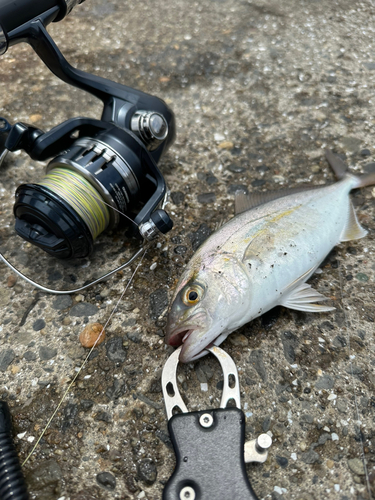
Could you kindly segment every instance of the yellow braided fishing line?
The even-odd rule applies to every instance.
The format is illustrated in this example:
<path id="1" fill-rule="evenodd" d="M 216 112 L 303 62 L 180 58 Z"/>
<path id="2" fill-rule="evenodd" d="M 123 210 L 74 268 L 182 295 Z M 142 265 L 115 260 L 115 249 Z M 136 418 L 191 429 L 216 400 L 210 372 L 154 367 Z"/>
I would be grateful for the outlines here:
<path id="1" fill-rule="evenodd" d="M 90 231 L 94 240 L 108 227 L 110 219 L 109 211 L 106 205 L 99 201 L 100 195 L 88 181 L 79 174 L 73 171 L 62 168 L 55 168 L 46 174 L 43 180 L 39 184 L 48 188 L 54 192 L 67 202 L 77 213 L 83 219 Z"/>

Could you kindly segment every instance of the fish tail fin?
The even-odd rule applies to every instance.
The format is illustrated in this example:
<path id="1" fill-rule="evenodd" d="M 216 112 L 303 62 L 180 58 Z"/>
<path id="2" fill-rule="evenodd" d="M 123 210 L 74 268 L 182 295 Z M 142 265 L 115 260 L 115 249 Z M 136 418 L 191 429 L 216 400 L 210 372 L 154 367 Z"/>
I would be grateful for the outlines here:
<path id="1" fill-rule="evenodd" d="M 355 176 L 356 181 L 357 181 L 355 186 L 353 187 L 356 188 L 360 188 L 375 185 L 375 172 L 371 172 L 373 173 L 369 173 L 358 176 Z"/>
<path id="2" fill-rule="evenodd" d="M 348 168 L 344 161 L 336 155 L 330 150 L 326 150 L 325 153 L 326 158 L 329 164 L 333 170 L 337 178 L 341 179 L 348 175 Z M 375 172 L 356 176 L 352 175 L 353 180 L 353 184 L 352 188 L 354 189 L 375 185 Z"/>

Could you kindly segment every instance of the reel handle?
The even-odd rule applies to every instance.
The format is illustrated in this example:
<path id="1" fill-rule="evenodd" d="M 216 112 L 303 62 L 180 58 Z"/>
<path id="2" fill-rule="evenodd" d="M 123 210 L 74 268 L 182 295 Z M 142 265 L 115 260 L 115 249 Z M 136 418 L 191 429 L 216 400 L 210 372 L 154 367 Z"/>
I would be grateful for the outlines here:
<path id="1" fill-rule="evenodd" d="M 42 16 L 47 12 L 53 10 L 54 12 L 45 20 L 46 24 L 62 20 L 66 15 L 70 13 L 75 6 L 84 2 L 86 0 L 15 0 L 11 1 L 7 0 L 0 0 L 0 23 L 3 29 L 7 34 L 12 31 L 37 17 Z"/>
<path id="2" fill-rule="evenodd" d="M 44 17 L 44 24 L 48 24 L 51 22 L 56 22 L 62 20 L 77 4 L 81 4 L 85 0 L 17 0 L 13 1 L 5 0 L 0 0 L 0 55 L 5 53 L 9 45 L 12 45 L 14 41 L 13 31 L 40 16 Z"/>

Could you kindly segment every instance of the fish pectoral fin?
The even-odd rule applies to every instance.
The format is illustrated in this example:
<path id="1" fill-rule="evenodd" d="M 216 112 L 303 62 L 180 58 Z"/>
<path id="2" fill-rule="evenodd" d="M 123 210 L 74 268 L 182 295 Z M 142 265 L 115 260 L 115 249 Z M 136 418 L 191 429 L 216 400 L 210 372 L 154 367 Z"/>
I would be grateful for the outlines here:
<path id="1" fill-rule="evenodd" d="M 318 267 L 316 266 L 309 269 L 292 282 L 284 289 L 283 294 L 284 297 L 288 297 L 296 290 L 301 288 L 302 287 L 307 287 L 311 286 L 305 283 L 309 278 L 315 271 Z"/>
<path id="2" fill-rule="evenodd" d="M 222 218 L 214 224 L 214 231 L 218 231 L 227 221 L 226 218 L 222 217 L 224 218 Z"/>
<path id="3" fill-rule="evenodd" d="M 354 208 L 351 202 L 350 202 L 348 219 L 347 223 L 342 232 L 340 236 L 340 240 L 341 242 L 353 240 L 357 239 L 361 239 L 367 235 L 368 231 L 363 228 L 358 221 Z"/>
<path id="4" fill-rule="evenodd" d="M 288 308 L 301 311 L 310 312 L 326 312 L 335 310 L 334 307 L 317 304 L 314 302 L 320 302 L 328 299 L 310 286 L 310 284 L 303 283 L 292 290 L 291 294 L 284 295 L 282 302 L 281 300 L 281 305 Z"/>

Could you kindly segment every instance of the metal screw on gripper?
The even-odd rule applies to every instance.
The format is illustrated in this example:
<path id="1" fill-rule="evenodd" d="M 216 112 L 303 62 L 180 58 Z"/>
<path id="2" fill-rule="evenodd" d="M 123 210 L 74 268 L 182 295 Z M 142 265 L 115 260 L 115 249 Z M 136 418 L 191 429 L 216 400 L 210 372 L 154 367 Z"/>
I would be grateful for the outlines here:
<path id="1" fill-rule="evenodd" d="M 200 416 L 199 422 L 202 427 L 207 428 L 211 427 L 213 423 L 213 418 L 211 414 L 205 413 Z"/>
<path id="2" fill-rule="evenodd" d="M 188 486 L 185 487 L 180 490 L 180 500 L 195 500 L 196 496 L 195 491 L 192 487 Z"/>

